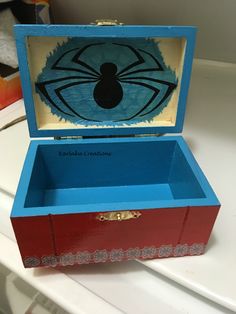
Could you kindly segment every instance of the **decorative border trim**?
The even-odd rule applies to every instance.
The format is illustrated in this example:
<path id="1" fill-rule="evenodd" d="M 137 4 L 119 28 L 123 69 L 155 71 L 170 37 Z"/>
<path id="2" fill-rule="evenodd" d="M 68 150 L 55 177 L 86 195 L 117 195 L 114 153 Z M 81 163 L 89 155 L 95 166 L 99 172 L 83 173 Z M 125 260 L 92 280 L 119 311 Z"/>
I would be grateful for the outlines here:
<path id="1" fill-rule="evenodd" d="M 26 257 L 23 260 L 24 265 L 26 268 L 33 267 L 37 267 L 41 266 L 48 267 L 65 266 L 77 264 L 101 263 L 108 262 L 116 262 L 124 260 L 143 259 L 165 258 L 170 257 L 179 257 L 189 255 L 191 256 L 196 255 L 200 255 L 204 253 L 205 247 L 205 243 L 193 243 L 192 245 L 184 244 L 179 244 L 173 247 L 172 245 L 163 245 L 159 247 L 151 246 L 142 248 L 136 247 L 125 250 L 121 249 L 113 249 L 109 251 L 105 249 L 101 250 L 97 250 L 93 252 L 85 251 L 79 251 L 74 254 L 70 252 L 56 256 L 52 255 L 39 257 L 34 256 Z"/>

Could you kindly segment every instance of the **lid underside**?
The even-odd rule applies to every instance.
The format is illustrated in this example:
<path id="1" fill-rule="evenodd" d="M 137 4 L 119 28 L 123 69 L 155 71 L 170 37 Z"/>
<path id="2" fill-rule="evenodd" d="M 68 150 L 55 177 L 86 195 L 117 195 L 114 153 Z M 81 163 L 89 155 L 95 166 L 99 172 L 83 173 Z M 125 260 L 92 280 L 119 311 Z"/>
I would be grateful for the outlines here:
<path id="1" fill-rule="evenodd" d="M 22 30 L 22 25 L 15 28 L 17 36 L 25 39 L 20 46 L 18 41 L 18 50 L 25 102 L 29 126 L 32 136 L 101 135 L 144 133 L 177 132 L 182 129 L 183 119 L 192 58 L 191 50 L 189 46 L 189 33 L 181 32 L 181 27 L 173 27 L 173 37 L 167 32 L 165 37 L 165 28 L 155 27 L 156 32 L 149 32 L 146 26 L 146 36 L 139 36 L 140 27 L 133 27 L 131 32 L 130 27 L 108 27 L 114 31 L 107 35 L 107 28 L 93 26 L 87 27 L 93 31 L 87 37 L 82 33 L 84 26 L 73 26 L 77 29 L 76 36 L 70 32 L 70 26 L 62 26 L 52 33 L 44 26 L 38 28 L 33 26 L 25 26 Z M 96 36 L 97 29 L 104 30 L 104 36 L 98 32 L 100 36 Z M 21 58 L 22 52 L 26 53 L 26 58 Z M 62 36 L 61 28 L 68 36 Z M 193 28 L 189 28 L 191 34 L 194 35 Z M 118 32 L 122 28 L 122 35 Z M 176 35 L 176 28 L 180 33 Z"/>

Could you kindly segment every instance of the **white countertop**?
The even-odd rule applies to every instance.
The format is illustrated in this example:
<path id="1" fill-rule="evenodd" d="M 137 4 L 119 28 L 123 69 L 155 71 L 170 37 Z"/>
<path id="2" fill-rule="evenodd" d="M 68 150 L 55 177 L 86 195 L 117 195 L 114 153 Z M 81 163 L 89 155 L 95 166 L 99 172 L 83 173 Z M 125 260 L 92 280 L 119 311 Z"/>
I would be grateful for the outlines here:
<path id="1" fill-rule="evenodd" d="M 236 113 L 236 65 L 202 61 L 196 60 L 194 66 L 183 135 L 189 144 L 198 162 L 205 173 L 218 196 L 222 204 L 206 253 L 202 256 L 164 259 L 148 261 L 141 263 L 137 261 L 109 264 L 68 267 L 60 270 L 48 269 L 23 269 L 18 250 L 9 220 L 10 211 L 29 142 L 29 138 L 26 121 L 22 122 L 0 133 L 0 245 L 1 249 L 0 262 L 7 266 L 16 273 L 71 313 L 200 313 L 229 313 L 236 310 L 236 290 L 235 286 L 236 278 L 236 206 L 234 202 L 236 170 L 236 125 L 235 121 Z M 19 101 L 12 106 L 0 111 L 0 126 L 15 117 L 24 113 L 23 106 L 23 101 Z"/>

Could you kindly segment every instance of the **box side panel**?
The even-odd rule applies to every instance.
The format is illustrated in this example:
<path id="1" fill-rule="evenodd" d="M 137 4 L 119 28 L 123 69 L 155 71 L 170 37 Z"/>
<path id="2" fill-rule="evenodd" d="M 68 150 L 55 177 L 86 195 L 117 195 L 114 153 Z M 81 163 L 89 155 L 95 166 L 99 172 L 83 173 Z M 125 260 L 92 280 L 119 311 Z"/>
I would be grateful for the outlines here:
<path id="1" fill-rule="evenodd" d="M 53 234 L 51 229 L 50 216 L 38 216 L 36 217 L 12 217 L 11 220 L 17 241 L 19 247 L 23 262 L 25 267 L 35 267 L 44 265 L 43 260 L 43 256 L 53 256 L 56 254 L 55 249 L 53 238 Z"/>
<path id="2" fill-rule="evenodd" d="M 198 243 L 207 244 L 209 238 L 215 221 L 219 210 L 220 206 L 196 206 L 194 207 L 189 207 L 185 222 L 183 231 L 180 240 L 181 245 L 185 243 L 191 244 Z"/>

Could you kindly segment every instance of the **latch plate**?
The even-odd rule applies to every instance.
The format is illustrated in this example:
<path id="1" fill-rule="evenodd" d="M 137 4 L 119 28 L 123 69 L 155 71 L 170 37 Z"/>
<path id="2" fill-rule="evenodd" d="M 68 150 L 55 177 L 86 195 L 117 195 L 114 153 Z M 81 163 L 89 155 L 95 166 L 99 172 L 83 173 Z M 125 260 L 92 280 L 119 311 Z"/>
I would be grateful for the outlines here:
<path id="1" fill-rule="evenodd" d="M 141 215 L 141 213 L 137 211 L 117 211 L 115 212 L 111 212 L 101 213 L 96 216 L 96 219 L 102 221 L 120 221 L 132 219 L 136 219 L 140 217 Z"/>

